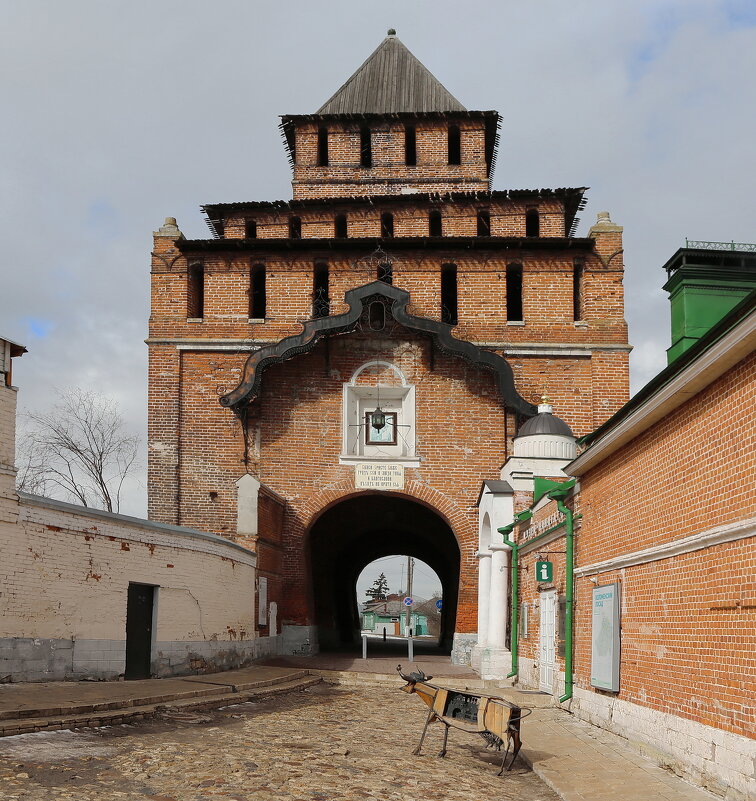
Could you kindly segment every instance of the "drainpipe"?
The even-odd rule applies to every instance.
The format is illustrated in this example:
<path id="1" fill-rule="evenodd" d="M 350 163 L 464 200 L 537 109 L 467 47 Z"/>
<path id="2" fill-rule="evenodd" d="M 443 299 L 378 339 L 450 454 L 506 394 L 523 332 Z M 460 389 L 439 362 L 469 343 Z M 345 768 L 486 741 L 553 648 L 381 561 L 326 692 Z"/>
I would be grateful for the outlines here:
<path id="1" fill-rule="evenodd" d="M 529 509 L 516 515 L 514 522 L 497 530 L 503 536 L 503 542 L 511 548 L 512 552 L 512 599 L 510 632 L 512 663 L 512 668 L 506 679 L 518 675 L 518 634 L 519 612 L 519 578 L 518 545 L 507 537 L 518 523 L 523 522 L 533 516 Z"/>
<path id="2" fill-rule="evenodd" d="M 571 488 L 550 492 L 548 497 L 556 500 L 559 511 L 565 516 L 566 542 L 566 585 L 565 644 L 565 694 L 558 699 L 561 704 L 573 698 L 573 618 L 574 596 L 574 519 L 572 510 L 565 506 L 564 500 Z"/>

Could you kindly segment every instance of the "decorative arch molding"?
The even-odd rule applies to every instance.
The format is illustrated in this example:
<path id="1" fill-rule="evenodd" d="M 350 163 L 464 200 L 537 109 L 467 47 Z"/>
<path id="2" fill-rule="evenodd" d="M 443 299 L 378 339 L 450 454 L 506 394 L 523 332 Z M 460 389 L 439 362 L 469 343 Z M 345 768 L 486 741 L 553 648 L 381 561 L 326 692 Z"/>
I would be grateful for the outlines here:
<path id="1" fill-rule="evenodd" d="M 515 387 L 512 368 L 504 358 L 467 341 L 454 338 L 450 324 L 414 315 L 407 312 L 411 293 L 380 281 L 375 281 L 345 292 L 345 298 L 350 310 L 341 314 L 305 321 L 302 333 L 287 337 L 250 354 L 243 369 L 241 381 L 237 387 L 219 399 L 220 404 L 232 409 L 240 418 L 244 418 L 246 408 L 259 393 L 263 374 L 268 367 L 312 350 L 322 338 L 351 332 L 357 329 L 366 312 L 370 319 L 370 307 L 377 301 L 396 322 L 415 332 L 430 337 L 436 347 L 442 352 L 463 360 L 477 367 L 492 371 L 496 376 L 499 391 L 507 407 L 526 417 L 533 417 L 538 409 L 520 396 Z"/>
<path id="2" fill-rule="evenodd" d="M 400 368 L 393 363 L 385 360 L 371 360 L 364 363 L 355 370 L 348 383 L 349 386 L 355 386 L 357 380 L 362 373 L 371 368 L 385 368 L 390 369 L 401 382 L 401 387 L 407 387 L 408 385 L 406 378 Z"/>
<path id="3" fill-rule="evenodd" d="M 462 554 L 462 543 L 468 541 L 471 545 L 477 541 L 476 521 L 468 516 L 444 494 L 426 484 L 415 481 L 406 481 L 404 490 L 400 492 L 382 492 L 355 490 L 353 478 L 339 482 L 308 497 L 298 511 L 304 521 L 304 530 L 309 531 L 323 514 L 341 502 L 354 497 L 377 494 L 403 498 L 417 502 L 439 515 L 450 526 Z"/>

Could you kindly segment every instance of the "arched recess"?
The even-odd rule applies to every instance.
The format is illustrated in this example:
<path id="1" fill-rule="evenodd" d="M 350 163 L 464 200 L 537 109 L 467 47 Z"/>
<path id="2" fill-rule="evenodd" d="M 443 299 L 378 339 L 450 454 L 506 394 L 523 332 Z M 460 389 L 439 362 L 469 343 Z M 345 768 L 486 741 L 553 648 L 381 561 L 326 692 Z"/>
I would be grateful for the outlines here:
<path id="1" fill-rule="evenodd" d="M 460 573 L 460 547 L 449 522 L 436 510 L 412 497 L 398 493 L 368 492 L 348 496 L 324 510 L 310 526 L 307 537 L 312 583 L 314 622 L 317 627 L 320 650 L 342 649 L 356 644 L 359 640 L 360 620 L 355 595 L 356 579 L 367 564 L 381 557 L 401 553 L 421 559 L 434 570 L 442 583 L 444 603 L 442 613 L 440 644 L 446 650 L 451 650 L 455 625 Z"/>

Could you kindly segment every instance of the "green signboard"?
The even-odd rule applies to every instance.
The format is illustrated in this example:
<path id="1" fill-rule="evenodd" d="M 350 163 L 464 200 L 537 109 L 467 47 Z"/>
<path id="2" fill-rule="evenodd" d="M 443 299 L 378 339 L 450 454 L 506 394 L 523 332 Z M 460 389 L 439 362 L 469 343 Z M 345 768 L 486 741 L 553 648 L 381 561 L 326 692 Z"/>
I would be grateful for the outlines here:
<path id="1" fill-rule="evenodd" d="M 553 579 L 553 563 L 549 561 L 536 561 L 536 580 L 539 582 L 551 582 Z"/>

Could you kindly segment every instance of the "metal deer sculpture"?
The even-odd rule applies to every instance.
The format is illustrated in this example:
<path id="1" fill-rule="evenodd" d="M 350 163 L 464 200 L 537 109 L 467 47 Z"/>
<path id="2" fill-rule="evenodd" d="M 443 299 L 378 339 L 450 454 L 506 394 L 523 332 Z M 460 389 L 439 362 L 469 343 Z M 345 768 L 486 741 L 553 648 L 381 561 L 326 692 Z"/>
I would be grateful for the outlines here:
<path id="1" fill-rule="evenodd" d="M 506 747 L 498 776 L 503 774 L 510 748 L 512 753 L 507 770 L 511 770 L 512 766 L 521 746 L 520 727 L 522 718 L 531 713 L 531 709 L 520 707 L 500 697 L 447 689 L 428 683 L 433 678 L 420 671 L 404 675 L 399 664 L 396 671 L 408 683 L 401 688 L 404 692 L 417 694 L 430 709 L 418 746 L 412 753 L 419 756 L 429 723 L 438 721 L 445 725 L 443 745 L 438 757 L 446 756 L 449 727 L 454 727 L 483 737 L 488 746 L 500 751 L 506 741 Z"/>

